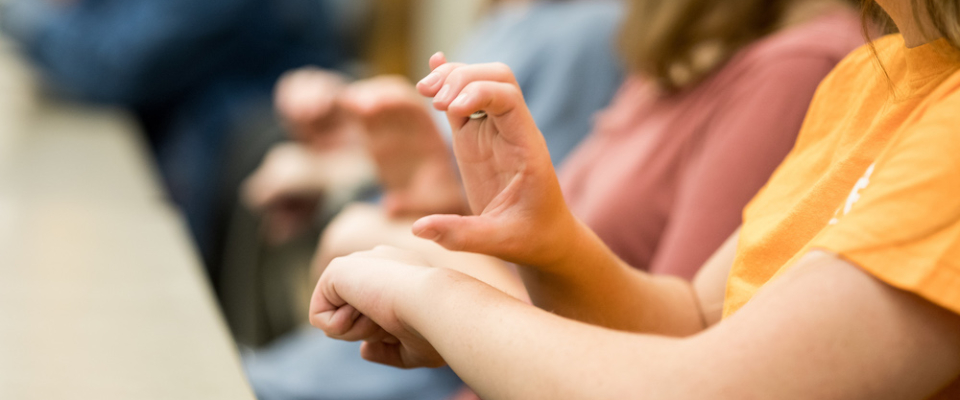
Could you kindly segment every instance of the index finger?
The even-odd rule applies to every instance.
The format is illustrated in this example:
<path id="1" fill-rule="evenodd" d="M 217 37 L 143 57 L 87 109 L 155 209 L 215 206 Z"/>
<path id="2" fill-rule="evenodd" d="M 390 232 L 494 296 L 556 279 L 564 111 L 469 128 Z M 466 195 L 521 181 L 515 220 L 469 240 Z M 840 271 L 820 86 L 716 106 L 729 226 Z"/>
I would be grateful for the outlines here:
<path id="1" fill-rule="evenodd" d="M 448 62 L 443 52 L 438 52 L 431 56 L 429 60 L 429 64 L 431 71 Z"/>

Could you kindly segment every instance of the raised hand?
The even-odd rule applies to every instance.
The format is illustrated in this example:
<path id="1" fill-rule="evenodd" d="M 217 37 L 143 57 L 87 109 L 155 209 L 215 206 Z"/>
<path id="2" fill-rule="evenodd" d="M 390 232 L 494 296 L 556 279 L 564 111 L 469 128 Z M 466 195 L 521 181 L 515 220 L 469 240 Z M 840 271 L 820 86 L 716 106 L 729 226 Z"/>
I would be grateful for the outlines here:
<path id="1" fill-rule="evenodd" d="M 399 76 L 379 76 L 351 84 L 341 96 L 340 104 L 363 125 L 365 147 L 375 162 L 384 191 L 384 208 L 391 217 L 405 216 L 416 217 L 437 213 L 448 213 L 461 214 L 466 212 L 466 203 L 451 155 L 422 97 L 407 79 Z"/>
<path id="2" fill-rule="evenodd" d="M 322 330 L 330 337 L 341 340 L 366 342 L 361 346 L 361 355 L 364 359 L 401 368 L 438 367 L 446 364 L 439 353 L 405 321 L 405 310 L 418 295 L 419 284 L 432 273 L 456 273 L 445 269 L 431 268 L 414 253 L 386 247 L 379 247 L 373 250 L 335 259 L 323 273 L 312 297 L 309 316 L 311 324 Z"/>
<path id="3" fill-rule="evenodd" d="M 453 131 L 453 147 L 473 216 L 435 215 L 422 218 L 414 224 L 414 234 L 435 241 L 449 249 L 487 254 L 525 265 L 548 265 L 560 259 L 571 247 L 577 222 L 570 213 L 562 197 L 545 142 L 527 108 L 512 72 L 503 64 L 470 65 L 447 63 L 440 52 L 429 60 L 433 71 L 417 85 L 421 95 L 434 98 L 433 105 L 446 113 Z M 485 118 L 471 120 L 470 115 L 482 110 L 487 114 Z"/>

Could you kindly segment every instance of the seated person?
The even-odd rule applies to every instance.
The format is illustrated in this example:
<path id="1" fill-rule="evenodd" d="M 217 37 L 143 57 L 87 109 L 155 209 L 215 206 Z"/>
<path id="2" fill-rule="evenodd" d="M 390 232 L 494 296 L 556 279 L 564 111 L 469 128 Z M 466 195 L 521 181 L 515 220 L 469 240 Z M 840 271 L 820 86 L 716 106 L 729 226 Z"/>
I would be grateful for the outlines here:
<path id="1" fill-rule="evenodd" d="M 424 96 L 435 96 L 442 85 L 449 84 L 448 96 L 434 100 L 437 108 L 447 112 L 469 203 L 475 216 L 433 215 L 415 222 L 413 232 L 451 249 L 489 254 L 521 265 L 524 282 L 536 307 L 525 304 L 471 277 L 446 268 L 431 268 L 414 253 L 382 248 L 333 261 L 323 274 L 311 303 L 311 321 L 333 337 L 360 341 L 363 358 L 400 367 L 449 365 L 484 398 L 730 398 L 944 399 L 960 397 L 960 221 L 958 108 L 960 104 L 960 36 L 955 1 L 879 0 L 900 31 L 864 47 L 841 62 L 819 87 L 793 150 L 745 210 L 743 226 L 711 257 L 692 283 L 632 269 L 571 213 L 565 203 L 544 145 L 511 74 L 495 67 L 446 64 L 442 57 L 432 59 L 435 77 L 419 87 Z M 482 109 L 486 118 L 469 118 Z"/>

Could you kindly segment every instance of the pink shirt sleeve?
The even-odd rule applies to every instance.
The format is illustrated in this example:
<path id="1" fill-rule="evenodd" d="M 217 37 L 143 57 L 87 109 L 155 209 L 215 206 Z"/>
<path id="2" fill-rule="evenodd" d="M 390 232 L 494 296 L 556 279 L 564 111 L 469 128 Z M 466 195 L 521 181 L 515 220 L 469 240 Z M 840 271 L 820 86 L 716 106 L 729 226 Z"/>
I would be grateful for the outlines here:
<path id="1" fill-rule="evenodd" d="M 759 190 L 792 147 L 819 81 L 832 69 L 833 63 L 826 59 L 798 57 L 794 59 L 783 59 L 743 72 L 751 78 L 727 96 L 728 100 L 713 119 L 705 140 L 696 151 L 701 152 L 679 182 L 678 193 L 663 236 L 650 266 L 650 272 L 692 278 L 704 263 L 741 223 L 742 209 Z"/>

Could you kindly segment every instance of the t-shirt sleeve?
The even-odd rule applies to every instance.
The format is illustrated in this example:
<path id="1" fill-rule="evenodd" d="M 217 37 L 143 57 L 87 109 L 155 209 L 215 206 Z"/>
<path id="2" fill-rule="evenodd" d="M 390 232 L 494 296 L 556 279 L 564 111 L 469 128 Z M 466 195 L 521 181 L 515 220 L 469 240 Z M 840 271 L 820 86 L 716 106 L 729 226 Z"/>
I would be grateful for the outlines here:
<path id="1" fill-rule="evenodd" d="M 839 209 L 832 225 L 813 241 L 812 246 L 834 252 L 894 287 L 913 292 L 945 308 L 960 314 L 960 126 L 957 122 L 956 110 L 960 110 L 960 92 L 928 109 L 920 119 L 898 135 L 896 140 L 865 173 L 852 190 L 848 199 Z"/>
<path id="2" fill-rule="evenodd" d="M 793 146 L 816 88 L 833 67 L 835 62 L 825 57 L 803 57 L 781 58 L 745 72 L 735 89 L 725 94 L 725 103 L 711 120 L 694 161 L 686 169 L 680 181 L 676 202 L 650 268 L 652 272 L 692 278 L 704 263 L 741 223 L 742 209 L 765 183 Z"/>

